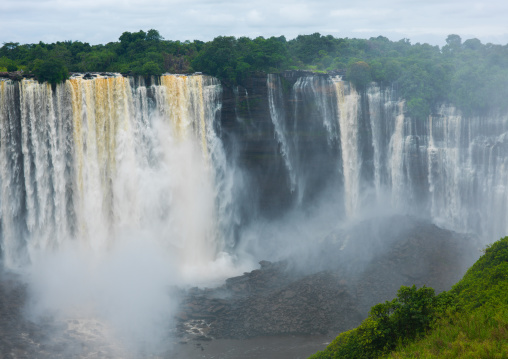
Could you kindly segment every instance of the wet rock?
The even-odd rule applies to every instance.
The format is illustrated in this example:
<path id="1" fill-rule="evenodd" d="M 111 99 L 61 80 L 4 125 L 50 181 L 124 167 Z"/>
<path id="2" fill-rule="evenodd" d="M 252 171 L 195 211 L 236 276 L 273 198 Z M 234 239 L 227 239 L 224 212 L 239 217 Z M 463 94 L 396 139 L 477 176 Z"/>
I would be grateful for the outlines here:
<path id="1" fill-rule="evenodd" d="M 319 258 L 331 265 L 314 273 L 294 272 L 294 266 L 284 262 L 260 261 L 260 268 L 226 280 L 223 286 L 212 289 L 192 288 L 183 299 L 180 313 L 177 317 L 183 328 L 193 321 L 203 320 L 208 328 L 204 334 L 207 338 L 247 338 L 256 336 L 336 333 L 356 327 L 367 315 L 373 305 L 394 298 L 401 285 L 431 286 L 438 292 L 449 289 L 459 279 L 475 259 L 474 239 L 464 235 L 442 229 L 430 223 L 405 216 L 396 216 L 385 223 L 367 222 L 359 224 L 360 232 L 355 236 L 343 233 L 333 236 L 333 242 L 327 243 Z M 348 239 L 337 241 L 342 236 Z M 373 233 L 377 233 L 378 239 L 374 238 Z"/>

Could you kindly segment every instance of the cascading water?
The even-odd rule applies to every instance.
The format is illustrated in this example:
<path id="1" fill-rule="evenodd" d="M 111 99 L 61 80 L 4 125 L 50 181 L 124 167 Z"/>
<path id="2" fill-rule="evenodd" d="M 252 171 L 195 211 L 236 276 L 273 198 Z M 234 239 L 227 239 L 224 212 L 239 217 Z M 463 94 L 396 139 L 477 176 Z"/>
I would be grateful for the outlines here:
<path id="1" fill-rule="evenodd" d="M 225 91 L 216 79 L 199 75 L 152 78 L 150 87 L 141 79 L 99 75 L 89 80 L 77 75 L 57 87 L 26 80 L 20 82 L 0 81 L 0 245 L 4 267 L 29 272 L 33 278 L 34 307 L 55 312 L 96 302 L 95 316 L 109 320 L 117 327 L 134 327 L 123 320 L 137 310 L 135 338 L 150 325 L 141 318 L 157 322 L 169 308 L 167 288 L 173 285 L 196 283 L 237 273 L 243 260 L 279 259 L 310 248 L 348 221 L 361 219 L 370 210 L 419 214 L 448 229 L 479 234 L 487 243 L 508 233 L 508 117 L 505 113 L 467 119 L 451 106 L 444 105 L 428 119 L 418 122 L 406 115 L 404 101 L 391 89 L 372 84 L 362 92 L 343 80 L 325 75 L 294 72 L 270 75 L 248 88 L 235 87 L 232 98 L 222 100 Z M 119 304 L 114 310 L 104 304 L 106 297 Z M 275 219 L 270 216 L 277 212 L 284 212 Z M 241 259 L 232 265 L 234 256 Z"/>
<path id="2" fill-rule="evenodd" d="M 305 119 L 300 118 L 300 114 L 305 111 L 305 106 L 311 104 L 312 110 L 316 112 L 318 122 L 317 126 L 321 125 L 326 131 L 329 143 L 331 144 L 339 140 L 339 127 L 336 120 L 337 113 L 336 104 L 330 78 L 321 76 L 305 76 L 297 79 L 293 87 L 293 99 L 294 107 L 293 116 L 295 128 L 304 128 Z"/>
<path id="3" fill-rule="evenodd" d="M 231 177 L 220 138 L 221 86 L 217 80 L 203 76 L 179 76 L 167 75 L 160 78 L 160 85 L 144 86 L 121 76 L 99 76 L 90 80 L 78 75 L 55 87 L 26 80 L 17 83 L 2 81 L 0 91 L 1 227 L 1 249 L 4 266 L 26 274 L 32 299 L 28 311 L 33 317 L 52 315 L 64 321 L 68 328 L 93 323 L 88 318 L 98 318 L 104 328 L 109 325 L 129 345 L 157 344 L 163 337 L 161 329 L 171 322 L 170 313 L 175 304 L 168 292 L 170 286 L 180 283 L 199 282 L 231 275 L 232 268 L 229 257 L 224 251 L 233 244 L 226 229 L 233 212 Z M 82 327 L 83 332 L 97 329 Z"/>
<path id="4" fill-rule="evenodd" d="M 487 240 L 507 235 L 508 212 L 507 210 L 508 196 L 508 117 L 504 115 L 494 115 L 482 118 L 464 118 L 452 107 L 442 106 L 437 115 L 429 117 L 428 136 L 428 177 L 430 196 L 431 215 L 438 224 L 457 230 L 480 233 Z"/>
<path id="5" fill-rule="evenodd" d="M 282 84 L 279 76 L 272 74 L 268 74 L 267 80 L 268 96 L 270 114 L 273 124 L 275 132 L 275 135 L 281 147 L 281 153 L 288 171 L 290 182 L 290 188 L 291 192 L 295 192 L 297 185 L 297 180 L 295 170 L 294 156 L 290 144 L 290 136 L 286 127 L 286 118 L 285 108 L 283 102 Z"/>
<path id="6" fill-rule="evenodd" d="M 213 258 L 217 253 L 235 246 L 230 223 L 238 222 L 237 203 L 233 197 L 237 170 L 223 144 L 221 129 L 221 88 L 216 79 L 200 76 L 162 76 L 159 85 L 146 86 L 119 76 L 99 77 L 92 80 L 75 77 L 53 88 L 26 79 L 19 84 L 1 81 L 2 235 L 2 252 L 5 265 L 13 267 L 28 262 L 39 251 L 57 247 L 72 238 L 96 251 L 107 248 L 122 231 L 158 226 L 166 233 L 164 243 L 183 251 L 183 258 Z M 390 199 L 392 208 L 412 212 L 416 203 L 439 223 L 453 229 L 473 231 L 491 236 L 502 235 L 505 230 L 505 145 L 506 119 L 501 116 L 465 119 L 452 108 L 445 106 L 421 125 L 414 126 L 404 112 L 404 104 L 391 90 L 372 85 L 363 93 L 356 92 L 348 83 L 325 76 L 302 74 L 290 80 L 270 73 L 267 78 L 267 107 L 296 205 L 313 196 L 313 189 L 324 184 L 316 179 L 337 177 L 336 184 L 343 184 L 343 205 L 349 218 L 361 212 L 374 193 L 377 202 Z M 236 92 L 235 107 L 248 106 L 241 112 L 250 118 L 235 121 L 253 123 L 253 117 L 246 89 L 242 88 L 245 99 L 241 105 Z M 494 221 L 487 219 L 489 208 L 496 208 Z M 189 218 L 200 218 L 202 226 L 191 225 Z M 371 141 L 372 155 L 365 152 L 365 141 Z M 326 136 L 327 146 L 315 145 L 322 142 L 322 136 Z"/>
<path id="7" fill-rule="evenodd" d="M 337 150 L 340 134 L 337 116 L 336 96 L 328 77 L 308 75 L 297 78 L 293 84 L 277 75 L 271 74 L 267 77 L 268 100 L 275 136 L 280 146 L 280 152 L 286 166 L 290 180 L 290 188 L 295 200 L 296 207 L 315 196 L 316 188 L 322 185 L 338 171 Z"/>
<path id="8" fill-rule="evenodd" d="M 372 131 L 372 142 L 374 153 L 373 159 L 374 163 L 374 187 L 377 201 L 383 201 L 384 199 L 379 197 L 391 187 L 391 181 L 389 181 L 389 174 L 392 172 L 386 167 L 389 154 L 389 147 L 390 137 L 393 130 L 391 123 L 388 119 L 396 118 L 398 110 L 400 112 L 400 104 L 393 100 L 394 97 L 391 89 L 382 89 L 373 83 L 366 91 L 368 98 L 369 107 L 370 127 Z"/>
<path id="9" fill-rule="evenodd" d="M 399 110 L 395 118 L 395 127 L 394 132 L 391 137 L 389 146 L 390 150 L 390 164 L 392 204 L 395 207 L 403 208 L 403 204 L 408 197 L 408 193 L 406 192 L 407 182 L 407 177 L 405 172 L 407 163 L 406 162 L 407 158 L 406 147 L 406 135 L 404 126 L 405 118 L 403 111 L 404 107 L 404 103 L 400 102 L 398 106 Z"/>
<path id="10" fill-rule="evenodd" d="M 332 174 L 343 178 L 343 204 L 348 218 L 352 218 L 378 203 L 381 207 L 397 212 L 417 214 L 428 217 L 441 226 L 461 232 L 477 233 L 486 241 L 505 235 L 508 230 L 505 224 L 508 214 L 507 206 L 506 141 L 508 131 L 506 116 L 494 114 L 481 118 L 464 118 L 451 106 L 442 106 L 438 113 L 419 123 L 405 114 L 405 104 L 391 88 L 382 89 L 373 83 L 361 94 L 339 78 L 327 79 L 316 86 L 316 76 L 300 75 L 287 95 L 283 95 L 281 79 L 272 74 L 268 81 L 269 98 L 278 98 L 279 110 L 274 101 L 270 102 L 270 111 L 284 159 L 291 158 L 290 168 L 298 189 L 309 190 L 310 186 L 303 186 L 307 173 L 304 169 L 309 162 L 305 155 L 310 148 L 301 144 L 301 133 L 314 133 L 316 126 L 310 130 L 310 126 L 322 125 L 327 130 L 330 142 L 339 137 L 340 148 L 335 161 L 338 171 Z M 328 95 L 333 92 L 337 100 L 330 105 Z M 306 111 L 312 111 L 317 117 L 301 115 Z M 330 121 L 335 113 L 336 122 Z M 321 153 L 327 153 L 321 147 Z"/>
<path id="11" fill-rule="evenodd" d="M 344 199 L 347 216 L 351 217 L 356 214 L 359 206 L 360 196 L 360 177 L 361 157 L 359 151 L 359 141 L 358 137 L 359 125 L 359 96 L 355 89 L 337 78 L 334 83 L 337 96 L 337 102 L 339 110 L 339 116 L 338 120 L 340 124 L 341 134 L 342 158 L 344 178 Z"/>
<path id="12" fill-rule="evenodd" d="M 217 134 L 216 116 L 220 109 L 220 85 L 213 79 L 200 76 L 162 76 L 160 86 L 132 88 L 127 78 L 115 76 L 87 80 L 76 76 L 53 90 L 47 85 L 24 79 L 19 85 L 2 81 L 2 146 L 1 150 L 4 167 L 2 183 L 2 250 L 6 265 L 13 266 L 34 258 L 35 252 L 53 249 L 73 238 L 96 251 L 105 250 L 121 232 L 159 226 L 164 233 L 161 243 L 181 249 L 183 258 L 200 262 L 210 261 L 225 246 L 217 229 L 216 217 L 227 217 L 231 200 L 227 198 L 225 154 Z M 11 103 L 19 103 L 19 113 L 12 113 Z M 24 228 L 22 237 L 9 233 L 21 233 L 18 227 Z M 220 202 L 217 206 L 222 213 L 216 213 L 216 200 Z"/>

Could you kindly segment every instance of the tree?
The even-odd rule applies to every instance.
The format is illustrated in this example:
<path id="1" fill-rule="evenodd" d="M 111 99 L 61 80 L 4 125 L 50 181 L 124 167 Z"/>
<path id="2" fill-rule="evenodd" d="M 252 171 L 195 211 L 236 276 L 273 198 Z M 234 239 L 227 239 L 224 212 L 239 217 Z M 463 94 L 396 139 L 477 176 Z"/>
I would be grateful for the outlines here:
<path id="1" fill-rule="evenodd" d="M 443 48 L 443 53 L 448 54 L 459 52 L 461 49 L 462 41 L 460 36 L 455 34 L 449 34 L 446 40 L 447 46 L 446 44 Z"/>
<path id="2" fill-rule="evenodd" d="M 159 33 L 157 30 L 152 29 L 148 31 L 146 35 L 146 40 L 149 41 L 159 41 L 163 40 L 163 38 Z"/>
<path id="3" fill-rule="evenodd" d="M 347 79 L 359 90 L 364 90 L 368 84 L 372 81 L 371 75 L 371 71 L 370 67 L 366 62 L 362 61 L 357 61 L 359 62 L 354 62 L 348 65 L 347 69 L 346 74 Z"/>
<path id="4" fill-rule="evenodd" d="M 49 58 L 45 60 L 38 59 L 34 61 L 34 66 L 32 70 L 39 82 L 48 82 L 52 84 L 56 84 L 65 81 L 68 77 L 68 71 L 64 64 L 62 60 L 55 58 Z"/>
<path id="5" fill-rule="evenodd" d="M 152 61 L 146 63 L 142 66 L 141 73 L 139 74 L 147 76 L 152 76 L 161 75 L 162 72 L 160 66 L 156 63 Z"/>

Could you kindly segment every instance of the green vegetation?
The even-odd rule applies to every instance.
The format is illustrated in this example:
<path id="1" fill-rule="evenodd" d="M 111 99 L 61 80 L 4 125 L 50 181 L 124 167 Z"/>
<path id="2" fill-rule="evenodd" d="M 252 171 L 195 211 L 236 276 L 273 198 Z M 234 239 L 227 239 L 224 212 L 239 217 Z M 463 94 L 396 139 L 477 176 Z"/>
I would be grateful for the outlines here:
<path id="1" fill-rule="evenodd" d="M 382 36 L 366 39 L 335 38 L 318 34 L 301 35 L 289 41 L 284 37 L 256 38 L 220 36 L 208 42 L 198 40 L 181 42 L 163 39 L 157 30 L 124 32 L 117 41 L 102 45 L 92 45 L 78 41 L 67 41 L 48 44 L 41 42 L 34 44 L 4 43 L 0 50 L 0 69 L 14 68 L 38 74 L 39 81 L 63 81 L 65 77 L 53 74 L 47 79 L 41 78 L 40 61 L 56 62 L 54 73 L 67 69 L 73 72 L 117 72 L 146 76 L 159 75 L 165 72 L 176 73 L 202 72 L 219 78 L 228 84 L 242 84 L 255 72 L 278 72 L 298 69 L 319 72 L 338 72 L 345 75 L 362 92 L 372 79 L 384 87 L 391 86 L 407 101 L 407 108 L 410 116 L 416 119 L 425 119 L 443 102 L 451 102 L 468 115 L 481 115 L 493 110 L 503 112 L 508 111 L 508 45 L 483 44 L 477 39 L 462 40 L 458 35 L 449 35 L 443 48 L 417 43 L 412 45 L 407 39 L 392 41 Z"/>
<path id="2" fill-rule="evenodd" d="M 371 68 L 366 62 L 362 61 L 357 61 L 359 62 L 354 62 L 348 65 L 347 70 L 347 77 L 349 81 L 353 83 L 356 88 L 361 90 L 363 89 L 372 82 L 371 73 Z"/>
<path id="3" fill-rule="evenodd" d="M 372 307 L 368 318 L 357 328 L 340 334 L 323 352 L 319 352 L 310 358 L 316 359 L 347 358 L 376 358 L 395 349 L 398 343 L 405 342 L 412 340 L 429 328 L 437 312 L 442 306 L 443 297 L 435 296 L 433 289 L 425 287 L 418 289 L 414 286 L 410 288 L 403 286 L 399 289 L 396 299 Z"/>
<path id="4" fill-rule="evenodd" d="M 64 63 L 61 59 L 55 58 L 50 58 L 46 60 L 36 59 L 33 66 L 32 70 L 33 72 L 41 82 L 48 82 L 54 84 L 65 81 L 68 77 L 68 71 Z"/>
<path id="5" fill-rule="evenodd" d="M 372 308 L 368 318 L 357 328 L 341 334 L 324 350 L 313 355 L 311 359 L 348 358 L 471 358 L 508 358 L 508 236 L 486 249 L 485 253 L 468 271 L 463 278 L 449 291 L 436 296 L 431 288 L 424 287 L 420 289 L 403 287 L 399 290 L 397 298 L 392 301 L 377 305 Z"/>

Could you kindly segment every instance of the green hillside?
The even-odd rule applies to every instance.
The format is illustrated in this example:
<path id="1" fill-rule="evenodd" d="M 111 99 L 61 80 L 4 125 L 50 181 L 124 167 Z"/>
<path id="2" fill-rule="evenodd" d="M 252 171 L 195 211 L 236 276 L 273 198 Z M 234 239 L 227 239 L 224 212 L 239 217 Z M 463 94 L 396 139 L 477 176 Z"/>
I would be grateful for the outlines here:
<path id="1" fill-rule="evenodd" d="M 508 236 L 487 247 L 484 254 L 452 289 L 435 296 L 432 288 L 401 287 L 395 300 L 372 307 L 369 317 L 357 328 L 341 334 L 324 350 L 313 355 L 311 359 L 337 358 L 508 358 Z"/>

